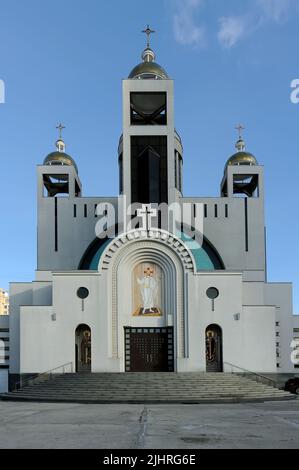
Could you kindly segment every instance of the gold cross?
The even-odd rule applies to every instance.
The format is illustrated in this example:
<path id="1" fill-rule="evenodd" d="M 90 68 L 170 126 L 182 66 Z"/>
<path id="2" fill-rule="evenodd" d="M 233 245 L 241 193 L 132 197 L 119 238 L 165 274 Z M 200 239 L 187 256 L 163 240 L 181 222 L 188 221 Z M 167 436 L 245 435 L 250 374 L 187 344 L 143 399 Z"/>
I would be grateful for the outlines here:
<path id="1" fill-rule="evenodd" d="M 150 48 L 150 35 L 156 32 L 150 28 L 148 24 L 146 29 L 141 32 L 144 33 L 147 35 L 147 48 Z"/>
<path id="2" fill-rule="evenodd" d="M 65 125 L 64 127 L 61 123 L 55 128 L 59 130 L 59 139 L 62 139 L 62 130 L 65 129 Z"/>

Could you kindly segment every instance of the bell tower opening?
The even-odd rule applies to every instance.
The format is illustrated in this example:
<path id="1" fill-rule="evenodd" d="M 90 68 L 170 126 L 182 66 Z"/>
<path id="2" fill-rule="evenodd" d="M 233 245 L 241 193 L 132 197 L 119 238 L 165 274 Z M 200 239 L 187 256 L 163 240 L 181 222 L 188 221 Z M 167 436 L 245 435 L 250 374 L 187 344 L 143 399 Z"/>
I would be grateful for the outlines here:
<path id="1" fill-rule="evenodd" d="M 130 96 L 131 118 L 131 125 L 167 125 L 167 120 L 166 105 L 167 107 L 166 93 L 164 92 L 132 92 Z"/>
<path id="2" fill-rule="evenodd" d="M 132 203 L 150 204 L 168 202 L 167 185 L 167 136 L 131 136 L 131 197 Z"/>

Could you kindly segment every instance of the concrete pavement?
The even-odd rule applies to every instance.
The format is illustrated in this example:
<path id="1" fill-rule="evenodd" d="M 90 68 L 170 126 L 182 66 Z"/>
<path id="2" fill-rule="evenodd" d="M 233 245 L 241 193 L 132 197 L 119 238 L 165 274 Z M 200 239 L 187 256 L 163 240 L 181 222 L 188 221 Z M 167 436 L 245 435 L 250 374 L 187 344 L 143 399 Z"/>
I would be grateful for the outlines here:
<path id="1" fill-rule="evenodd" d="M 45 449 L 74 448 L 92 449 L 108 448 L 136 449 L 148 448 L 195 448 L 199 449 L 210 448 L 220 449 L 227 448 L 269 448 L 267 449 L 299 448 L 299 400 L 287 402 L 272 402 L 253 404 L 199 405 L 94 405 L 0 402 L 0 448 L 18 448 L 23 449 L 34 448 Z"/>

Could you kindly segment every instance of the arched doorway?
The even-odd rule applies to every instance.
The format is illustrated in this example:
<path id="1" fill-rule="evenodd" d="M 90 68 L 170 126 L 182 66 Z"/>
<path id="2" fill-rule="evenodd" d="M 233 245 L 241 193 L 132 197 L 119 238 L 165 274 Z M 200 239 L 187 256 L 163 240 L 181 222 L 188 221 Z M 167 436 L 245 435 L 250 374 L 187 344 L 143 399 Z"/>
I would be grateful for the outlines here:
<path id="1" fill-rule="evenodd" d="M 82 324 L 77 327 L 75 334 L 75 342 L 76 364 L 76 372 L 91 371 L 91 331 L 90 327 L 85 324 Z"/>
<path id="2" fill-rule="evenodd" d="M 169 297 L 175 298 L 176 286 L 170 283 L 165 266 L 154 254 L 142 254 L 140 259 L 135 260 L 131 266 L 127 261 L 123 267 L 123 279 L 131 273 L 129 295 L 121 298 L 122 304 L 129 307 L 131 314 L 129 321 L 130 326 L 125 326 L 125 372 L 174 372 L 174 355 L 173 326 L 167 325 L 168 318 L 167 313 L 175 310 L 175 305 L 170 306 L 166 299 L 167 291 L 169 292 Z M 129 273 L 127 269 L 129 264 Z"/>
<path id="3" fill-rule="evenodd" d="M 222 346 L 222 331 L 219 325 L 213 324 L 207 327 L 205 335 L 206 347 L 206 372 L 223 372 Z"/>

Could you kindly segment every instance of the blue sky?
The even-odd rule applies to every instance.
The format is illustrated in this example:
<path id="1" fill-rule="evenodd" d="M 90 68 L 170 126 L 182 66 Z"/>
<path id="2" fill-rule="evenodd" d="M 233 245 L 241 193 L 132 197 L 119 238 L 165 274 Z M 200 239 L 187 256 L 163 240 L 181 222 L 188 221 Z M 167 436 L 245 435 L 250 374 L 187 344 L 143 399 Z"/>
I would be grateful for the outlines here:
<path id="1" fill-rule="evenodd" d="M 298 198 L 299 148 L 298 142 L 299 106 L 291 103 L 291 81 L 299 77 L 298 49 L 299 31 L 299 0 L 128 0 L 25 0 L 0 1 L 0 78 L 5 84 L 5 104 L 0 104 L 1 218 L 0 245 L 0 286 L 6 288 L 9 281 L 29 281 L 33 279 L 36 262 L 36 179 L 35 168 L 54 147 L 57 133 L 55 127 L 61 120 L 67 127 L 64 134 L 68 152 L 76 159 L 85 196 L 117 195 L 118 189 L 117 146 L 121 130 L 121 81 L 139 61 L 146 40 L 140 32 L 148 23 L 157 31 L 151 42 L 159 62 L 175 80 L 175 121 L 184 143 L 184 195 L 217 196 L 226 160 L 233 153 L 236 136 L 235 125 L 241 121 L 246 127 L 245 136 L 247 147 L 265 167 L 266 201 L 266 218 L 268 237 L 268 276 L 270 281 L 294 281 L 295 312 L 299 313 L 298 238 Z"/>

